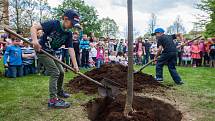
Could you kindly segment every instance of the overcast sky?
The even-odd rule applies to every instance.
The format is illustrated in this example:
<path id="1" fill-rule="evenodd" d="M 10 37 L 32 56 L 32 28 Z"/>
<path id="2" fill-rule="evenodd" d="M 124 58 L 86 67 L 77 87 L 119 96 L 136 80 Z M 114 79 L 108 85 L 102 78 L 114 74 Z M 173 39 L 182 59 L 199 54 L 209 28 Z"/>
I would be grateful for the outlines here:
<path id="1" fill-rule="evenodd" d="M 142 34 L 146 33 L 148 29 L 148 24 L 150 19 L 151 13 L 155 13 L 157 17 L 157 27 L 162 27 L 166 30 L 167 27 L 171 25 L 178 15 L 179 16 L 180 16 L 182 20 L 183 24 L 188 32 L 192 29 L 193 25 L 193 23 L 191 23 L 196 21 L 196 17 L 193 15 L 197 15 L 198 13 L 202 13 L 202 11 L 198 10 L 195 8 L 195 4 L 200 2 L 200 0 L 133 0 L 134 24 L 134 28 Z M 114 19 L 117 23 L 119 27 L 120 31 L 124 31 L 127 24 L 127 10 L 126 6 L 127 4 L 127 0 L 85 0 L 86 3 L 95 7 L 98 12 L 99 18 L 108 17 Z M 48 0 L 48 1 L 52 7 L 56 7 L 57 5 L 61 3 L 62 0 Z"/>

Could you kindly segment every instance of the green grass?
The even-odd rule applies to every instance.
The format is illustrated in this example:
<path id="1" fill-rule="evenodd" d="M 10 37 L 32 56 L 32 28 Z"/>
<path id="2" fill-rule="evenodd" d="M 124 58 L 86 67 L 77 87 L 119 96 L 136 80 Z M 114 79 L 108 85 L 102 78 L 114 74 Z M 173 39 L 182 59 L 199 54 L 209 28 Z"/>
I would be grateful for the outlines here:
<path id="1" fill-rule="evenodd" d="M 191 111 L 196 112 L 201 114 L 195 114 L 200 116 L 202 118 L 197 119 L 197 121 L 215 121 L 215 114 L 214 116 L 215 110 L 215 68 L 199 67 L 200 68 L 184 67 L 177 67 L 178 72 L 181 76 L 182 80 L 184 80 L 185 84 L 181 86 L 176 86 L 173 81 L 168 71 L 167 67 L 164 67 L 164 84 L 167 85 L 174 85 L 173 87 L 174 91 L 173 91 L 175 98 L 177 98 L 182 102 L 187 104 L 188 108 Z M 156 67 L 152 66 L 143 70 L 144 73 L 152 74 L 154 77 L 155 72 L 155 68 Z M 140 67 L 135 67 L 138 68 Z"/>
<path id="2" fill-rule="evenodd" d="M 48 94 L 48 77 L 39 75 L 29 75 L 29 76 L 13 79 L 2 77 L 0 79 L 0 88 L 1 92 L 0 97 L 0 121 L 28 121 L 39 120 L 43 121 L 56 120 L 56 121 L 63 120 L 78 120 L 78 118 L 82 119 L 86 118 L 86 113 L 85 115 L 80 106 L 80 105 L 88 101 L 94 97 L 85 95 L 82 93 L 73 94 L 71 98 L 67 99 L 67 101 L 72 102 L 73 102 L 73 107 L 69 109 L 63 110 L 51 110 L 47 108 Z M 75 75 L 74 74 L 70 72 L 71 73 L 68 72 L 65 77 L 65 82 L 67 82 L 72 79 Z M 2 66 L 0 68 L 1 72 L 4 70 Z"/>
<path id="3" fill-rule="evenodd" d="M 80 121 L 87 120 L 86 114 L 83 110 L 83 108 L 79 105 L 83 104 L 93 98 L 95 96 L 88 96 L 81 93 L 73 94 L 71 98 L 66 100 L 74 104 L 71 108 L 63 110 L 51 110 L 47 108 L 48 92 L 48 77 L 43 76 L 39 75 L 29 75 L 29 76 L 13 79 L 2 77 L 0 79 L 0 121 L 30 121 L 34 120 L 43 121 L 48 121 L 52 120 L 59 121 L 63 120 L 74 121 Z M 215 116 L 213 115 L 215 111 L 215 74 L 214 76 L 215 69 L 209 68 L 193 68 L 177 67 L 178 71 L 185 82 L 185 84 L 181 86 L 173 86 L 174 90 L 174 94 L 183 101 L 188 103 L 189 108 L 193 110 L 199 110 L 205 115 L 198 120 L 207 121 L 215 121 Z M 172 85 L 174 84 L 172 80 L 166 67 L 164 69 L 165 85 Z M 154 66 L 150 66 L 143 70 L 146 73 L 154 75 L 155 71 Z M 69 71 L 65 76 L 65 83 L 72 79 L 75 75 Z M 1 73 L 4 70 L 2 66 L 0 66 Z M 85 69 L 81 71 L 86 71 Z"/>

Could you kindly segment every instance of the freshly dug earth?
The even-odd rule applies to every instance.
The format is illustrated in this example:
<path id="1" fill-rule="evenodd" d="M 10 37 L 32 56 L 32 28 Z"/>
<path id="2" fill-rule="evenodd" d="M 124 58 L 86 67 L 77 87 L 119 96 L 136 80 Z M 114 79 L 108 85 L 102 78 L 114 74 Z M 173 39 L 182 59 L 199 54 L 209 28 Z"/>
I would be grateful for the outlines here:
<path id="1" fill-rule="evenodd" d="M 127 67 L 122 65 L 116 64 L 104 64 L 106 65 L 102 65 L 101 68 L 98 69 L 94 69 L 90 71 L 85 73 L 88 76 L 100 82 L 101 82 L 102 79 L 107 78 L 120 84 L 120 88 L 126 89 L 127 85 L 126 86 L 127 80 Z M 157 88 L 161 87 L 165 87 L 163 85 L 155 81 L 155 80 L 152 75 L 150 75 L 142 73 L 138 73 L 134 75 L 134 91 L 139 92 L 141 92 L 143 89 L 149 91 L 164 91 Z M 91 82 L 80 76 L 77 76 L 66 85 L 71 91 L 76 93 L 77 92 L 81 91 L 85 93 L 86 94 L 93 94 L 97 93 L 97 90 L 98 86 L 92 82 Z"/>
<path id="2" fill-rule="evenodd" d="M 98 98 L 94 100 L 87 103 L 86 105 L 86 109 L 88 114 L 88 118 L 92 121 L 181 121 L 182 117 L 182 113 L 178 110 L 177 110 L 171 105 L 162 101 L 152 98 L 148 98 L 136 96 L 134 96 L 133 105 L 133 107 L 136 112 L 132 113 L 129 114 L 130 118 L 125 117 L 123 113 L 125 102 L 125 96 L 119 94 L 117 98 L 113 100 L 108 98 Z"/>

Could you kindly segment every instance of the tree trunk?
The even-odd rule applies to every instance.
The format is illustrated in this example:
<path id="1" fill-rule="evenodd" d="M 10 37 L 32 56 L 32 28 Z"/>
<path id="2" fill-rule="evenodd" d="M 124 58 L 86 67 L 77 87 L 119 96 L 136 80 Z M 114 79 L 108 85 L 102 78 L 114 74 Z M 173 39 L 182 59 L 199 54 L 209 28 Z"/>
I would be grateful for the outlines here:
<path id="1" fill-rule="evenodd" d="M 128 113 L 133 111 L 132 105 L 133 101 L 133 15 L 132 4 L 132 0 L 127 0 L 127 5 L 128 9 L 127 7 L 128 17 L 128 74 L 127 85 L 127 89 L 126 102 L 124 112 L 125 115 L 128 116 Z"/>
<path id="2" fill-rule="evenodd" d="M 42 0 L 40 0 L 40 24 L 42 21 Z"/>
<path id="3" fill-rule="evenodd" d="M 9 1 L 8 0 L 4 0 L 4 10 L 3 8 L 4 13 L 3 18 L 4 16 L 4 24 L 8 26 L 9 24 L 9 13 L 8 9 L 9 5 Z"/>
<path id="4" fill-rule="evenodd" d="M 4 1 L 2 0 L 0 0 L 0 30 L 3 30 L 3 25 L 2 27 L 3 23 L 3 13 L 4 5 Z"/>
<path id="5" fill-rule="evenodd" d="M 19 15 L 19 7 L 18 2 L 20 1 L 16 0 L 15 0 L 15 4 L 16 16 L 16 23 L 17 31 L 20 31 L 20 25 L 19 18 L 20 20 Z"/>
<path id="6" fill-rule="evenodd" d="M 9 26 L 9 11 L 8 13 L 9 1 L 7 0 L 0 0 L 0 30 L 3 30 L 3 26 Z"/>

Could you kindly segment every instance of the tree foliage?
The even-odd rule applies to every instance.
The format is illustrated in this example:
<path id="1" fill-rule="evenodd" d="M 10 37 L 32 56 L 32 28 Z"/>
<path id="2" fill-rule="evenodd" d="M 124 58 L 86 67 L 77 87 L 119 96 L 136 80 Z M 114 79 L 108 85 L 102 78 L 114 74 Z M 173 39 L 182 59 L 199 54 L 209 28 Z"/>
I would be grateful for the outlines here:
<path id="1" fill-rule="evenodd" d="M 178 16 L 172 25 L 171 25 L 167 28 L 167 32 L 168 34 L 181 33 L 186 33 L 185 27 L 184 27 L 181 19 L 180 16 Z"/>
<path id="2" fill-rule="evenodd" d="M 44 20 L 45 17 L 43 16 L 46 16 L 50 15 L 48 13 L 45 15 L 39 16 L 38 11 L 49 11 L 51 8 L 48 4 L 46 0 L 10 0 L 9 3 L 9 10 L 10 22 L 10 26 L 18 31 L 29 32 L 29 29 L 32 25 L 34 21 L 40 22 L 38 21 L 40 20 Z M 39 9 L 42 8 L 44 9 Z"/>
<path id="3" fill-rule="evenodd" d="M 80 15 L 82 26 L 83 24 L 84 32 L 85 34 L 89 34 L 90 32 L 94 32 L 96 36 L 100 35 L 100 23 L 98 17 L 97 12 L 95 8 L 86 4 L 84 1 L 80 0 L 64 0 L 63 3 L 56 8 L 54 8 L 53 13 L 53 17 L 57 19 L 61 19 L 59 18 L 63 15 L 63 11 L 65 11 L 67 9 L 73 9 L 77 11 Z"/>
<path id="4" fill-rule="evenodd" d="M 149 21 L 149 26 L 148 24 L 149 28 L 149 34 L 152 34 L 153 33 L 156 26 L 157 16 L 153 13 L 151 13 L 151 17 Z"/>
<path id="5" fill-rule="evenodd" d="M 200 4 L 197 4 L 197 8 L 204 11 L 210 15 L 210 17 L 209 21 L 207 20 L 208 21 L 204 20 L 207 22 L 205 28 L 206 28 L 205 35 L 207 37 L 214 37 L 215 35 L 215 1 L 213 0 L 202 0 Z"/>
<path id="6" fill-rule="evenodd" d="M 3 28 L 3 26 L 8 26 L 9 25 L 9 21 L 8 8 L 8 2 L 10 1 L 6 0 L 1 0 L 0 3 L 0 30 L 4 29 Z"/>
<path id="7" fill-rule="evenodd" d="M 111 20 L 108 16 L 107 18 L 104 18 L 100 20 L 101 26 L 101 35 L 104 37 L 116 37 L 116 36 L 118 32 L 118 27 L 116 23 L 112 18 Z"/>

